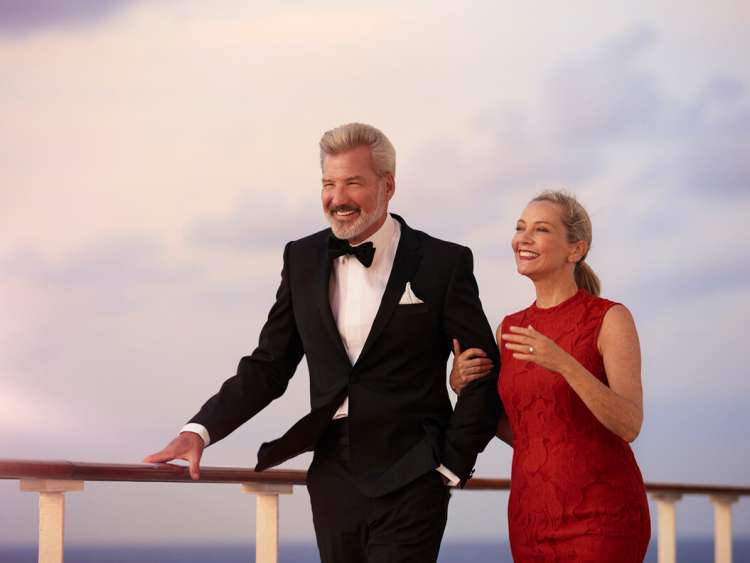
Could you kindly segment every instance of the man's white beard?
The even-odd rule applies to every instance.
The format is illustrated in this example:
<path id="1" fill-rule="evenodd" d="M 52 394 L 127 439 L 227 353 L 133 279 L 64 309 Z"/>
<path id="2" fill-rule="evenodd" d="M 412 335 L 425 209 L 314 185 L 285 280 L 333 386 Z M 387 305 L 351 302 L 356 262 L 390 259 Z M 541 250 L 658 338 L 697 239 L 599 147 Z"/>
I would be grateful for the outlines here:
<path id="1" fill-rule="evenodd" d="M 372 213 L 365 213 L 360 210 L 360 214 L 358 218 L 350 224 L 346 223 L 340 224 L 332 214 L 328 213 L 326 215 L 334 235 L 337 239 L 348 240 L 356 238 L 369 229 L 380 218 L 385 214 L 387 207 L 387 201 L 383 190 L 378 194 L 379 200 L 378 205 Z"/>

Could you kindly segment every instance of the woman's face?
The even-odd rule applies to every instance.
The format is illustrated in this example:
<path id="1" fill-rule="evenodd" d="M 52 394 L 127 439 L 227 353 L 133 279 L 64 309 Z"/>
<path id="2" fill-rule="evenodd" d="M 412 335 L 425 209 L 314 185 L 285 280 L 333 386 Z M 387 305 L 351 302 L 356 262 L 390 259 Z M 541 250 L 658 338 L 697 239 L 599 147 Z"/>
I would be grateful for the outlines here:
<path id="1" fill-rule="evenodd" d="M 518 273 L 534 280 L 557 274 L 566 269 L 572 270 L 585 251 L 586 242 L 582 241 L 572 244 L 568 242 L 566 229 L 561 218 L 561 209 L 559 205 L 547 201 L 531 202 L 524 210 L 517 222 L 515 234 L 512 239 L 512 244 Z"/>

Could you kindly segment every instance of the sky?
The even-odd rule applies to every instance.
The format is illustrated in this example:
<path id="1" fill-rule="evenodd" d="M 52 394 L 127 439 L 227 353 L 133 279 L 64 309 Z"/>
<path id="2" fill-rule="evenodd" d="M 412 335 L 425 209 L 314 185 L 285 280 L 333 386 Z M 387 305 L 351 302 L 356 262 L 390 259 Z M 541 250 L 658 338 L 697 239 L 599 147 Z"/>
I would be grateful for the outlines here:
<path id="1" fill-rule="evenodd" d="M 173 0 L 0 0 L 0 457 L 134 463 L 165 445 L 254 347 L 278 285 L 283 244 L 327 226 L 319 202 L 320 176 L 317 143 L 323 131 L 352 120 L 374 124 L 387 134 L 397 149 L 396 194 L 390 206 L 414 227 L 472 247 L 483 306 L 492 326 L 534 300 L 533 285 L 515 272 L 510 243 L 516 219 L 529 199 L 545 188 L 573 190 L 593 217 L 594 241 L 588 260 L 603 282 L 603 296 L 628 305 L 636 320 L 642 344 L 645 423 L 633 447 L 647 481 L 749 485 L 750 449 L 745 324 L 750 315 L 750 245 L 746 238 L 750 206 L 750 68 L 747 64 L 750 6 L 745 2 L 555 2 L 300 1 L 268 2 Z M 68 495 L 68 542 L 247 540 L 254 528 L 254 502 L 234 485 L 87 483 L 85 492 Z M 259 443 L 279 436 L 308 409 L 308 376 L 304 361 L 283 397 L 203 456 L 206 465 L 253 466 Z M 462 491 L 453 495 L 445 539 L 507 537 L 506 494 Z M 36 500 L 10 481 L 0 482 L 0 542 L 36 541 Z M 307 492 L 299 487 L 281 502 L 281 540 L 310 540 L 313 535 Z M 714 514 L 707 497 L 687 497 L 678 504 L 678 535 L 712 535 Z M 509 477 L 512 451 L 494 440 L 478 460 L 477 475 Z M 750 536 L 750 499 L 734 505 L 734 534 Z M 311 459 L 302 455 L 284 466 L 304 469 Z"/>

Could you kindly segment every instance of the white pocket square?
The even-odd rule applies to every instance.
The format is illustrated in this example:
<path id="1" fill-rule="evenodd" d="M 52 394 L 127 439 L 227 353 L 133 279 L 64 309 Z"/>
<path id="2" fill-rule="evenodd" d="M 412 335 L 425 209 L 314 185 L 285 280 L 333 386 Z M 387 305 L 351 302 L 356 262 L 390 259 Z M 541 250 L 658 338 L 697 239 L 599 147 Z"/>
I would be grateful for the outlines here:
<path id="1" fill-rule="evenodd" d="M 404 292 L 401 297 L 399 301 L 399 305 L 418 304 L 425 303 L 415 295 L 411 287 L 410 282 L 407 282 Z"/>

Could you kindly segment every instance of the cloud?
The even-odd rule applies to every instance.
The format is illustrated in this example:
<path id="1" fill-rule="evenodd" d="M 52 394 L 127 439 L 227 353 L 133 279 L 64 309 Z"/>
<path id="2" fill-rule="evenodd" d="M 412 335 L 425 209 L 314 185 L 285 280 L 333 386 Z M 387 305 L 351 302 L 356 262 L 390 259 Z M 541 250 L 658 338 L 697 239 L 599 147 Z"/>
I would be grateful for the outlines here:
<path id="1" fill-rule="evenodd" d="M 638 180 L 647 179 L 650 168 L 669 175 L 670 189 L 680 193 L 687 187 L 695 194 L 721 194 L 742 197 L 750 193 L 750 159 L 746 158 L 746 136 L 750 126 L 750 111 L 743 82 L 733 76 L 719 76 L 709 80 L 704 89 L 685 101 L 667 93 L 655 72 L 645 63 L 660 37 L 648 28 L 639 28 L 585 54 L 561 63 L 546 76 L 537 96 L 523 106 L 490 107 L 477 114 L 470 132 L 472 141 L 465 147 L 436 145 L 422 153 L 426 161 L 456 155 L 461 173 L 476 169 L 476 161 L 493 164 L 465 186 L 469 191 L 485 194 L 510 190 L 528 190 L 532 185 L 577 186 L 605 181 L 622 167 L 618 155 L 646 155 L 641 163 L 635 162 L 642 172 Z"/>
<path id="2" fill-rule="evenodd" d="M 675 286 L 671 296 L 665 295 L 663 299 L 669 307 L 643 306 L 636 302 L 633 308 L 638 323 L 643 355 L 643 378 L 646 398 L 659 401 L 692 400 L 720 401 L 746 396 L 750 389 L 744 357 L 746 320 L 750 310 L 750 287 L 746 284 L 741 287 L 729 287 L 693 295 L 687 300 L 680 299 L 680 286 Z"/>
<path id="3" fill-rule="evenodd" d="M 280 253 L 283 244 L 287 241 L 296 239 L 328 227 L 319 203 L 307 197 L 304 201 L 291 202 L 275 193 L 247 190 L 238 198 L 238 202 L 223 215 L 196 219 L 188 230 L 188 238 L 190 242 L 200 247 L 233 251 L 257 252 L 261 249 L 266 249 Z"/>
<path id="4" fill-rule="evenodd" d="M 0 262 L 0 269 L 6 277 L 18 278 L 37 284 L 71 288 L 93 288 L 106 291 L 118 291 L 146 284 L 173 284 L 195 273 L 195 269 L 184 266 L 169 266 L 163 262 L 163 247 L 159 241 L 140 236 L 133 236 L 99 242 L 83 248 L 63 259 L 51 259 L 31 250 L 16 250 Z"/>
<path id="5" fill-rule="evenodd" d="M 58 398 L 52 397 L 29 390 L 18 384 L 13 384 L 6 378 L 0 385 L 0 437 L 6 442 L 10 440 L 19 442 L 36 435 L 47 436 L 56 436 L 64 432 L 80 431 L 80 427 L 69 405 Z M 38 415 L 44 413 L 43 418 Z"/>
<path id="6" fill-rule="evenodd" d="M 101 22 L 126 6 L 137 3 L 143 0 L 0 0 L 0 34 L 13 35 L 25 34 L 39 29 L 71 25 L 91 25 Z"/>
<path id="7" fill-rule="evenodd" d="M 709 118 L 701 122 L 690 132 L 688 141 L 681 152 L 677 163 L 682 183 L 694 192 L 708 195 L 712 197 L 723 196 L 734 199 L 750 197 L 750 161 L 747 140 L 748 131 L 750 131 L 750 108 L 742 107 L 713 119 Z"/>
<path id="8" fill-rule="evenodd" d="M 657 40 L 656 34 L 648 28 L 640 28 L 613 41 L 592 55 L 561 64 L 545 82 L 542 90 L 545 94 L 545 102 L 542 111 L 543 118 L 549 123 L 553 137 L 563 150 L 569 146 L 604 149 L 607 145 L 633 137 L 641 137 L 654 131 L 668 103 L 660 89 L 655 75 L 639 65 L 640 58 Z"/>

